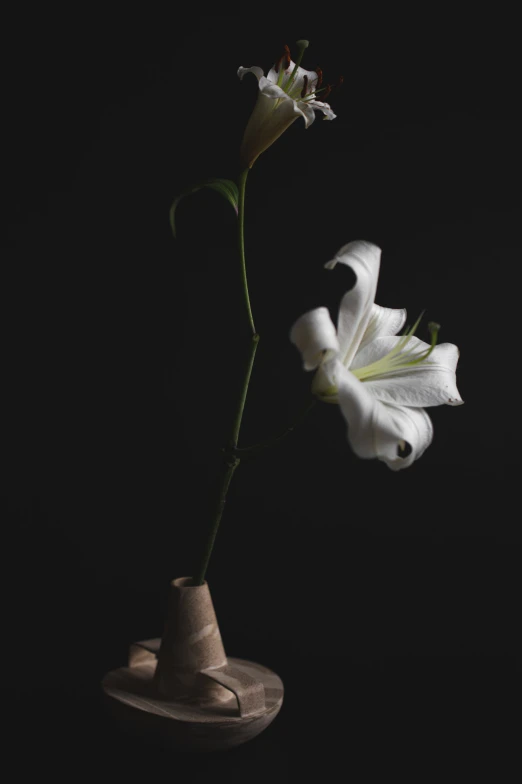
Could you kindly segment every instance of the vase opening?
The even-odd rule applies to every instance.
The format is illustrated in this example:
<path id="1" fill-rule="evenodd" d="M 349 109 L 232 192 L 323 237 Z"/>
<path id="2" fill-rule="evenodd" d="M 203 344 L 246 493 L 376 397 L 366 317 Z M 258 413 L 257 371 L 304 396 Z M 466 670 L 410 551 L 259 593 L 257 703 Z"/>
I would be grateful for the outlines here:
<path id="1" fill-rule="evenodd" d="M 182 578 L 177 578 L 172 581 L 172 585 L 177 588 L 201 588 L 208 585 L 205 579 L 202 584 L 198 585 L 194 584 L 194 577 L 180 577 Z"/>

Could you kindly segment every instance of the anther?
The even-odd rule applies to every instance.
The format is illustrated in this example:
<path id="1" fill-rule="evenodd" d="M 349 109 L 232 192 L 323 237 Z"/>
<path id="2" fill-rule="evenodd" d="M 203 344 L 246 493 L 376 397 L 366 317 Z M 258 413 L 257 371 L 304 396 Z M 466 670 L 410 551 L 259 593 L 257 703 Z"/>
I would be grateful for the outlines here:
<path id="1" fill-rule="evenodd" d="M 284 47 L 284 52 L 277 60 L 274 66 L 274 70 L 278 73 L 280 67 L 283 60 L 285 61 L 284 70 L 288 69 L 290 63 L 291 57 L 289 47 L 285 43 Z"/>
<path id="2" fill-rule="evenodd" d="M 306 96 L 308 87 L 308 77 L 305 75 L 303 78 L 303 87 L 301 93 L 301 97 L 303 98 Z"/>
<path id="3" fill-rule="evenodd" d="M 332 86 L 328 84 L 326 88 L 324 88 L 324 92 L 320 99 L 320 100 L 324 102 L 324 100 L 328 97 L 332 90 Z"/>
<path id="4" fill-rule="evenodd" d="M 314 90 L 317 91 L 321 86 L 323 78 L 323 74 L 322 70 L 319 66 L 315 69 L 318 77 L 315 85 Z"/>

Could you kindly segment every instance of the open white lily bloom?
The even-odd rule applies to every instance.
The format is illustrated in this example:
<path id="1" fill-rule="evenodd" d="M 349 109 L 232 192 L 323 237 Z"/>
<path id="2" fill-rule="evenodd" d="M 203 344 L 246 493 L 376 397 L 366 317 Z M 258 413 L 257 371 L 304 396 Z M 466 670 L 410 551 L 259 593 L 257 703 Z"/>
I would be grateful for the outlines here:
<path id="1" fill-rule="evenodd" d="M 396 336 L 406 320 L 406 310 L 380 307 L 374 303 L 379 271 L 381 251 L 377 246 L 363 241 L 356 241 L 343 246 L 332 261 L 324 265 L 331 270 L 340 262 L 351 268 L 356 276 L 356 285 L 341 299 L 337 328 L 332 323 L 328 310 L 322 307 L 307 312 L 296 321 L 289 336 L 301 353 L 305 370 L 317 370 L 312 385 L 312 392 L 325 402 L 338 403 L 348 426 L 348 439 L 354 452 L 361 458 L 379 458 L 393 470 L 398 470 L 409 466 L 423 454 L 433 438 L 433 425 L 424 407 L 446 404 L 455 406 L 463 403 L 457 388 L 455 371 L 459 355 L 458 347 L 449 343 L 435 345 L 438 325 L 431 325 L 432 343 L 428 344 L 413 336 L 416 325 L 403 336 Z"/>
<path id="2" fill-rule="evenodd" d="M 251 168 L 258 156 L 263 152 L 299 117 L 303 117 L 306 129 L 314 122 L 316 109 L 322 111 L 326 119 L 333 120 L 336 116 L 327 102 L 315 99 L 319 93 L 324 97 L 330 92 L 331 87 L 321 88 L 322 76 L 321 70 L 309 71 L 299 66 L 304 50 L 308 45 L 308 41 L 297 41 L 300 51 L 297 63 L 291 60 L 289 50 L 285 46 L 285 53 L 271 69 L 266 78 L 262 69 L 256 66 L 248 68 L 240 67 L 237 74 L 241 80 L 246 73 L 253 73 L 258 80 L 259 92 L 256 104 L 245 131 L 240 154 L 242 163 L 246 167 Z"/>

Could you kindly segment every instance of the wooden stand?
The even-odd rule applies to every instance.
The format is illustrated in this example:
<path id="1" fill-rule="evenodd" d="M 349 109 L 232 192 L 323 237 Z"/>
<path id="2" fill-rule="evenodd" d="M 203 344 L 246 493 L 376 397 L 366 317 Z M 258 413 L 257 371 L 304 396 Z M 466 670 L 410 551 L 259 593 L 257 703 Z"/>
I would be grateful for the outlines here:
<path id="1" fill-rule="evenodd" d="M 282 681 L 275 673 L 256 663 L 226 657 L 207 582 L 200 586 L 191 586 L 191 578 L 179 578 L 172 582 L 168 614 L 163 637 L 132 644 L 130 649 L 128 666 L 110 672 L 104 677 L 102 684 L 112 714 L 131 731 L 160 741 L 182 751 L 209 751 L 230 748 L 253 738 L 269 725 L 281 708 L 284 691 Z"/>

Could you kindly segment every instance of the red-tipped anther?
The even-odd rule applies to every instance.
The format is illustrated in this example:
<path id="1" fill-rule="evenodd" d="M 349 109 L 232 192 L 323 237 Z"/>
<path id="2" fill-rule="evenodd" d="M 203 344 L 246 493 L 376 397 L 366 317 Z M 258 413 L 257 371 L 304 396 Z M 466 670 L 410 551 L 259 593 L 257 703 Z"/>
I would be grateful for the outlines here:
<path id="1" fill-rule="evenodd" d="M 304 98 L 306 97 L 308 86 L 308 77 L 305 75 L 303 78 L 303 87 L 301 93 L 301 97 Z"/>
<path id="2" fill-rule="evenodd" d="M 286 70 L 289 66 L 290 58 L 291 60 L 289 47 L 285 43 L 284 48 L 284 52 L 277 60 L 274 66 L 274 70 L 278 73 L 282 62 L 284 59 L 284 69 Z"/>
<path id="3" fill-rule="evenodd" d="M 323 74 L 322 70 L 319 66 L 316 68 L 316 72 L 318 76 L 317 81 L 315 85 L 314 90 L 317 91 L 321 86 L 323 78 Z"/>
<path id="4" fill-rule="evenodd" d="M 332 86 L 331 85 L 327 85 L 320 97 L 320 101 L 324 102 L 327 97 L 328 97 L 332 90 Z"/>

